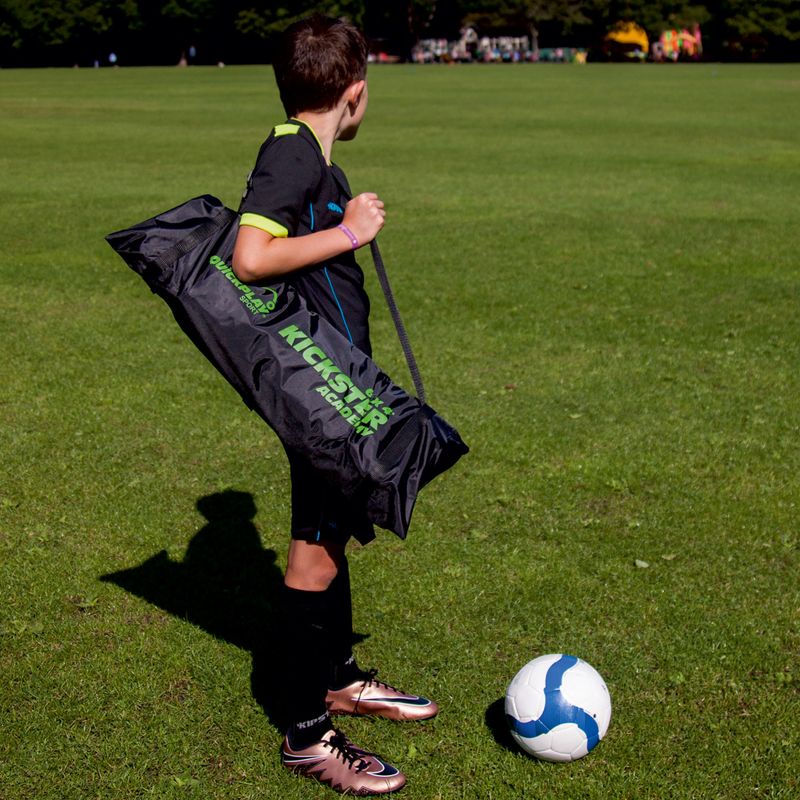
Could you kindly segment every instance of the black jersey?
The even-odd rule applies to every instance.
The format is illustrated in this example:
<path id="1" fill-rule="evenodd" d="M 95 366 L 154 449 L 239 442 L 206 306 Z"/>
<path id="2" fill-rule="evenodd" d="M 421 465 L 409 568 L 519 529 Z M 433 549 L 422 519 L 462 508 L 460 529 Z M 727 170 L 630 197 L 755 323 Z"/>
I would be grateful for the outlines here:
<path id="1" fill-rule="evenodd" d="M 346 178 L 339 166 L 327 163 L 320 142 L 311 128 L 298 120 L 293 119 L 275 127 L 260 149 L 241 208 L 241 224 L 259 228 L 276 237 L 300 236 L 337 226 L 342 221 L 345 205 L 352 195 Z M 310 309 L 326 319 L 367 355 L 371 355 L 368 325 L 369 301 L 364 288 L 364 276 L 351 250 L 330 260 L 290 273 L 284 278 L 302 295 Z"/>

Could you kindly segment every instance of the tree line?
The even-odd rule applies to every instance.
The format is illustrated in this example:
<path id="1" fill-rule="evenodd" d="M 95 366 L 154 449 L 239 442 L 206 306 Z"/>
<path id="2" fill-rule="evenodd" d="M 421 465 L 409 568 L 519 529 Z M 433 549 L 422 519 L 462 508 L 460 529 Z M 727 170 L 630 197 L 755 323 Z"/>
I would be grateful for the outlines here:
<path id="1" fill-rule="evenodd" d="M 634 20 L 656 39 L 664 29 L 701 25 L 706 57 L 723 60 L 800 60 L 800 2 L 796 0 L 653 0 L 382 0 L 342 0 L 333 3 L 303 0 L 139 0 L 0 0 L 0 67 L 14 66 L 203 63 L 267 63 L 276 34 L 291 22 L 315 11 L 349 18 L 364 29 L 376 48 L 406 58 L 419 38 L 456 38 L 465 24 L 486 35 L 526 35 L 543 46 L 567 46 L 596 47 L 614 24 L 621 20 Z"/>

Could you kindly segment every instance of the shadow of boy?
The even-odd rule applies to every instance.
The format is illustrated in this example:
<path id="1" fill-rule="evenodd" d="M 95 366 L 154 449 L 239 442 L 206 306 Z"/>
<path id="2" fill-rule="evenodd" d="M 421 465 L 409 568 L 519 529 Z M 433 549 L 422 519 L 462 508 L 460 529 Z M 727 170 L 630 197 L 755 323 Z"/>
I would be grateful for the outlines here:
<path id="1" fill-rule="evenodd" d="M 199 498 L 196 509 L 209 521 L 191 538 L 182 562 L 173 561 L 164 549 L 137 566 L 101 576 L 100 580 L 114 584 L 177 617 L 192 623 L 219 639 L 251 652 L 253 659 L 251 686 L 254 698 L 264 709 L 271 723 L 282 731 L 286 725 L 279 695 L 284 682 L 276 671 L 282 660 L 275 655 L 281 643 L 275 620 L 279 593 L 283 580 L 274 549 L 263 549 L 258 531 L 253 522 L 257 508 L 251 494 L 233 489 Z"/>

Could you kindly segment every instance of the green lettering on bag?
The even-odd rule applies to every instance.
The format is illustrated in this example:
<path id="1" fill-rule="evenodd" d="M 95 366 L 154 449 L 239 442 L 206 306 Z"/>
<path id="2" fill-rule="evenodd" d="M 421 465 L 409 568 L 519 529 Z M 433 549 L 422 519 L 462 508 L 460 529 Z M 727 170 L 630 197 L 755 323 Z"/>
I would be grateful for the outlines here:
<path id="1" fill-rule="evenodd" d="M 278 332 L 280 336 L 284 338 L 290 346 L 294 346 L 295 342 L 299 339 L 303 340 L 308 338 L 304 332 L 299 329 L 297 325 L 291 325 Z"/>
<path id="2" fill-rule="evenodd" d="M 294 350 L 302 354 L 304 360 L 326 383 L 312 387 L 311 391 L 318 393 L 350 423 L 358 435 L 367 436 L 374 434 L 376 430 L 387 422 L 392 410 L 376 397 L 372 388 L 363 390 L 356 386 L 351 378 L 345 374 L 313 339 L 294 323 L 279 330 L 278 335 Z"/>
<path id="3" fill-rule="evenodd" d="M 277 306 L 278 292 L 270 287 L 263 287 L 262 291 L 271 293 L 271 299 L 256 297 L 254 288 L 239 281 L 235 274 L 222 258 L 217 255 L 212 255 L 209 260 L 209 264 L 223 274 L 232 285 L 241 292 L 239 299 L 254 315 L 266 316 Z"/>
<path id="4" fill-rule="evenodd" d="M 327 357 L 325 353 L 318 346 L 313 346 L 308 348 L 303 352 L 303 356 L 307 363 L 314 365 L 320 362 L 314 360 L 315 355 L 322 359 L 326 359 Z"/>

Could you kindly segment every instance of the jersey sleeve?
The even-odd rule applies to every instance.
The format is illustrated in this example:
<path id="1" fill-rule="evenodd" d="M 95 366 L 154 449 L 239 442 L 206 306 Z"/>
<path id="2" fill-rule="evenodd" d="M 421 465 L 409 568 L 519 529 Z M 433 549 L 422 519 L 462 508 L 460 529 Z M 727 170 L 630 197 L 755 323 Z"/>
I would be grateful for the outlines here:
<path id="1" fill-rule="evenodd" d="M 302 137 L 291 130 L 298 126 L 287 125 L 276 128 L 276 134 L 267 141 L 260 151 L 241 210 L 241 225 L 259 228 L 276 237 L 296 236 L 299 221 L 307 206 L 313 189 L 318 185 L 321 175 L 319 159 L 315 157 L 309 145 Z M 284 133 L 277 133 L 282 130 L 289 130 Z"/>

